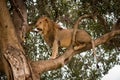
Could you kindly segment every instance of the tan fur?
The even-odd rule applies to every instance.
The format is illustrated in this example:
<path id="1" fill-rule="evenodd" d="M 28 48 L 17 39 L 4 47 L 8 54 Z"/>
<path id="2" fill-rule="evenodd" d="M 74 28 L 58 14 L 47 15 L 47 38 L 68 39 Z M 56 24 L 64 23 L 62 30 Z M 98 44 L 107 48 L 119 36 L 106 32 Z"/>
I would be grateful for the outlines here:
<path id="1" fill-rule="evenodd" d="M 43 37 L 48 45 L 51 47 L 52 47 L 52 54 L 51 59 L 55 59 L 57 56 L 58 51 L 58 47 L 66 47 L 66 48 L 70 46 L 71 45 L 72 35 L 73 29 L 64 29 L 59 26 L 59 25 L 48 18 L 46 17 L 43 17 L 39 18 L 36 24 L 36 27 L 43 36 Z M 87 44 L 91 43 L 92 40 L 91 37 L 86 31 L 82 30 L 78 29 L 80 30 L 77 30 L 76 34 L 75 39 L 74 49 L 76 50 L 80 48 L 84 48 Z"/>

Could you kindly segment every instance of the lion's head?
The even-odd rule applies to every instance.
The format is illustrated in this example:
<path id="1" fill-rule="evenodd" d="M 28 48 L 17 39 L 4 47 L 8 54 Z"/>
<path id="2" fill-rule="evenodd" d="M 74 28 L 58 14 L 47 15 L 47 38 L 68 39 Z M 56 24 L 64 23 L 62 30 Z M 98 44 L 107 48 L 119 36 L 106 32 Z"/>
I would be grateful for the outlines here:
<path id="1" fill-rule="evenodd" d="M 36 27 L 38 31 L 44 35 L 51 33 L 49 32 L 54 33 L 52 32 L 56 31 L 56 29 L 61 30 L 62 28 L 58 25 L 56 25 L 58 24 L 54 22 L 47 17 L 44 16 L 44 17 L 39 18 L 36 24 Z"/>
<path id="2" fill-rule="evenodd" d="M 50 20 L 46 17 L 42 17 L 40 18 L 39 18 L 36 24 L 36 27 L 39 32 L 43 34 L 46 34 L 48 31 L 49 27 L 50 23 L 49 25 Z"/>

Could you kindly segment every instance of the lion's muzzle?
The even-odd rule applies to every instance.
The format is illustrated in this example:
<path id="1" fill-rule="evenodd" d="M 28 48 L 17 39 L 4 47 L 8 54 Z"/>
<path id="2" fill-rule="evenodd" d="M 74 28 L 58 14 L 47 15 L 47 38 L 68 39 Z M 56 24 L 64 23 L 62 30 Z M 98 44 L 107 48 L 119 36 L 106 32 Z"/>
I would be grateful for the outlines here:
<path id="1" fill-rule="evenodd" d="M 43 29 L 38 28 L 35 28 L 33 31 L 38 33 L 39 31 L 41 34 L 42 30 Z"/>

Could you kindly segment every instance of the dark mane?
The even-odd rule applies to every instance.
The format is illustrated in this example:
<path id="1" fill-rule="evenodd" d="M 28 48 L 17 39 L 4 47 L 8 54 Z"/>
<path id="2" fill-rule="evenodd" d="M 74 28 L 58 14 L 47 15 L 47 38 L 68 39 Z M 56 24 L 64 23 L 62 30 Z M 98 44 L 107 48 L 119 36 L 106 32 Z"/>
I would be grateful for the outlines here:
<path id="1" fill-rule="evenodd" d="M 58 24 L 51 20 L 48 17 L 43 17 L 44 18 L 47 19 L 47 22 L 48 22 L 48 28 L 49 29 L 47 33 L 47 35 L 45 35 L 45 39 L 47 39 L 46 41 L 49 41 L 47 42 L 50 47 L 52 47 L 52 45 L 53 43 L 50 42 L 53 42 L 55 40 L 55 35 L 56 35 L 57 31 L 62 30 L 63 28 L 59 26 Z M 48 38 L 48 39 L 47 38 Z"/>

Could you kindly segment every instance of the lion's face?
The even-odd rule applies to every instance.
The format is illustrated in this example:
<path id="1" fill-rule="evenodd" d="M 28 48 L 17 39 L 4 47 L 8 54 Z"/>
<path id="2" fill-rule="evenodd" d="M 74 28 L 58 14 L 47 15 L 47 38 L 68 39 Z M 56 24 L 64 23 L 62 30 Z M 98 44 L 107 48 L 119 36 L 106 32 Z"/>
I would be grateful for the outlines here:
<path id="1" fill-rule="evenodd" d="M 46 34 L 48 30 L 48 18 L 46 17 L 41 17 L 43 18 L 39 18 L 36 24 L 36 29 L 42 34 Z"/>

